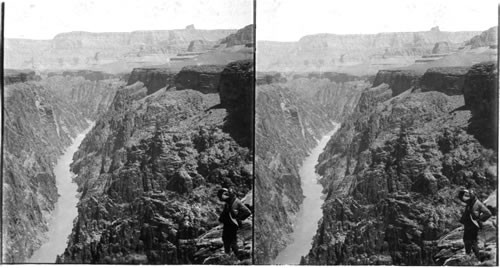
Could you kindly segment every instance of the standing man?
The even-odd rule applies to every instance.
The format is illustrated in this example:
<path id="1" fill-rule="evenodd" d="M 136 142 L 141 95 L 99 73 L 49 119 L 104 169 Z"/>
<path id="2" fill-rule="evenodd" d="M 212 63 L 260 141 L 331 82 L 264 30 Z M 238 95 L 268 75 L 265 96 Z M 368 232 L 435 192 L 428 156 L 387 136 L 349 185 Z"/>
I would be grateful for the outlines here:
<path id="1" fill-rule="evenodd" d="M 480 201 L 475 196 L 472 191 L 465 189 L 459 190 L 458 197 L 459 199 L 466 204 L 464 213 L 462 215 L 460 221 L 464 226 L 464 234 L 463 239 L 465 247 L 466 254 L 470 254 L 472 249 L 478 260 L 480 260 L 478 244 L 478 232 L 481 227 L 482 229 L 482 222 L 486 221 L 491 215 L 491 213 L 487 207 Z"/>
<path id="2" fill-rule="evenodd" d="M 226 254 L 230 254 L 232 248 L 232 250 L 238 258 L 237 231 L 240 226 L 241 228 L 241 222 L 250 216 L 251 212 L 235 195 L 232 191 L 226 188 L 223 188 L 218 191 L 217 195 L 219 199 L 225 203 L 223 211 L 220 215 L 219 220 L 223 225 L 223 231 L 222 238 L 224 246 L 224 250 Z"/>

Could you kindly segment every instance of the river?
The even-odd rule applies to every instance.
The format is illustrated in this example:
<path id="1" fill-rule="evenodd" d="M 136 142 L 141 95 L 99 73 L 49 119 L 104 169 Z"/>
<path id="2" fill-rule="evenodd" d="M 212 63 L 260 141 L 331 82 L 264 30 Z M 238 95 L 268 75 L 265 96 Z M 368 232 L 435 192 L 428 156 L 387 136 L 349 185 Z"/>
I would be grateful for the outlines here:
<path id="1" fill-rule="evenodd" d="M 63 254 L 67 244 L 68 236 L 72 233 L 73 221 L 78 214 L 77 207 L 78 200 L 77 193 L 77 185 L 71 179 L 75 176 L 70 170 L 70 166 L 74 154 L 83 140 L 86 134 L 91 130 L 93 123 L 91 123 L 90 127 L 73 139 L 73 143 L 68 147 L 64 153 L 58 160 L 54 168 L 54 172 L 56 179 L 56 185 L 60 196 L 57 201 L 49 223 L 48 240 L 37 250 L 34 253 L 28 262 L 31 263 L 55 263 L 57 255 Z"/>
<path id="2" fill-rule="evenodd" d="M 324 201 L 322 192 L 323 188 L 318 181 L 320 175 L 315 172 L 315 167 L 318 162 L 319 155 L 322 153 L 327 143 L 340 126 L 340 124 L 335 124 L 335 128 L 321 139 L 317 145 L 305 159 L 299 170 L 299 174 L 301 178 L 302 189 L 305 198 L 297 215 L 293 233 L 291 235 L 292 241 L 285 249 L 280 252 L 272 264 L 299 264 L 302 256 L 307 255 L 312 246 L 313 236 L 316 234 L 318 221 L 321 219 L 322 215 L 321 207 Z"/>

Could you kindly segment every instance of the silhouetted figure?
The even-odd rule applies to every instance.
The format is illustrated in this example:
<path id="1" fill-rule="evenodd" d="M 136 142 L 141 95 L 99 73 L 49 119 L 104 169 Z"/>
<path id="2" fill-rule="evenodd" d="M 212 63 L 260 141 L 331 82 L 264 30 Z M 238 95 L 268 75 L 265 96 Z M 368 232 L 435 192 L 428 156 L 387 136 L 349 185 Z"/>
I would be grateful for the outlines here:
<path id="1" fill-rule="evenodd" d="M 241 222 L 247 218 L 251 215 L 251 211 L 237 198 L 233 192 L 226 188 L 223 188 L 218 191 L 217 195 L 219 199 L 225 203 L 224 208 L 220 215 L 219 220 L 223 225 L 223 231 L 222 238 L 224 246 L 224 250 L 226 254 L 229 254 L 232 250 L 238 258 L 239 255 L 237 243 L 237 231 L 240 226 L 241 228 Z"/>
<path id="2" fill-rule="evenodd" d="M 464 225 L 464 234 L 463 238 L 466 254 L 470 254 L 472 250 L 479 261 L 480 259 L 478 243 L 478 232 L 481 227 L 482 229 L 482 222 L 486 221 L 491 215 L 491 213 L 487 207 L 480 201 L 475 196 L 472 191 L 465 189 L 459 190 L 458 196 L 459 200 L 460 200 L 466 204 L 465 209 L 459 222 Z"/>

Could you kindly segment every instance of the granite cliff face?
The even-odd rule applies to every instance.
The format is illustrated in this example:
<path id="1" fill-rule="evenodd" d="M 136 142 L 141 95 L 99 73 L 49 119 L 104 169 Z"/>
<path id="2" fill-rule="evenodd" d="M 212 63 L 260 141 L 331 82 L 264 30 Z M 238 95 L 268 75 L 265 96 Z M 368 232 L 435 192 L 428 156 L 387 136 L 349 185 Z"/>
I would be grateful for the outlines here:
<path id="1" fill-rule="evenodd" d="M 65 148 L 71 144 L 73 138 L 88 126 L 86 119 L 93 120 L 101 112 L 106 109 L 115 92 L 114 86 L 118 81 L 97 82 L 86 80 L 81 77 L 63 77 L 59 76 L 37 81 L 20 82 L 5 86 L 3 160 L 3 216 L 2 221 L 3 261 L 7 263 L 25 262 L 44 240 L 48 221 L 58 197 L 53 169 L 58 157 L 62 154 Z"/>
<path id="2" fill-rule="evenodd" d="M 239 259 L 223 254 L 221 234 L 218 217 L 223 205 L 217 200 L 216 191 L 222 186 L 233 188 L 244 202 L 251 204 L 253 163 L 251 147 L 240 146 L 224 128 L 226 121 L 233 111 L 220 105 L 225 96 L 222 92 L 251 91 L 253 87 L 222 89 L 220 94 L 204 94 L 193 89 L 167 91 L 163 89 L 152 92 L 140 82 L 120 88 L 107 112 L 96 123 L 95 127 L 87 136 L 75 156 L 72 170 L 76 173 L 81 197 L 78 207 L 79 213 L 66 251 L 58 257 L 58 262 L 66 263 L 199 264 L 242 264 L 251 262 L 252 242 L 252 231 L 251 218 L 245 221 L 239 233 L 239 247 L 243 252 Z M 221 77 L 221 84 L 231 83 L 237 85 L 240 81 L 223 81 L 239 77 Z M 239 68 L 249 72 L 241 75 L 253 80 L 253 67 L 249 69 Z M 232 64 L 245 66 L 245 61 Z"/>
<path id="3" fill-rule="evenodd" d="M 255 260 L 257 264 L 269 264 L 288 243 L 288 236 L 291 232 L 295 216 L 303 199 L 300 179 L 298 171 L 302 161 L 316 144 L 316 140 L 333 128 L 332 121 L 339 120 L 355 106 L 362 89 L 369 84 L 362 80 L 343 83 L 338 83 L 325 79 L 294 78 L 284 83 L 264 83 L 257 86 L 256 111 L 256 129 L 255 140 L 256 152 L 255 167 L 256 171 L 255 186 L 256 200 L 262 200 L 255 206 L 258 212 L 255 216 Z"/>
<path id="4" fill-rule="evenodd" d="M 454 198 L 459 187 L 472 187 L 483 201 L 497 188 L 497 147 L 485 146 L 483 142 L 469 132 L 476 113 L 491 117 L 497 99 L 490 96 L 499 96 L 496 85 L 498 78 L 495 64 L 484 63 L 473 66 L 466 72 L 462 68 L 432 69 L 415 83 L 405 83 L 411 86 L 405 92 L 398 81 L 415 81 L 414 74 L 393 76 L 363 92 L 354 111 L 344 122 L 341 128 L 330 141 L 320 159 L 317 169 L 323 176 L 323 181 L 327 194 L 320 223 L 311 251 L 302 261 L 308 264 L 355 265 L 377 264 L 392 265 L 479 264 L 464 258 L 459 219 L 463 205 Z M 481 235 L 484 259 L 482 263 L 488 265 L 496 262 L 496 227 L 488 222 Z M 486 123 L 475 127 L 496 137 L 497 132 Z M 468 94 L 460 94 L 456 88 L 463 83 L 463 92 L 475 92 L 473 98 Z M 485 103 L 487 108 L 480 108 L 479 103 Z M 437 86 L 433 80 L 444 81 Z"/>

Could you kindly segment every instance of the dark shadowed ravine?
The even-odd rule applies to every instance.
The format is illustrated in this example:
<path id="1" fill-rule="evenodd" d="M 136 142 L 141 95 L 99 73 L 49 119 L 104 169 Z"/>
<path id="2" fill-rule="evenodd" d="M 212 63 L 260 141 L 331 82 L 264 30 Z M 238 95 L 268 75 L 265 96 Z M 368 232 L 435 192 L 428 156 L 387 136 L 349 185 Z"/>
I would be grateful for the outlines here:
<path id="1" fill-rule="evenodd" d="M 72 162 L 74 154 L 83 140 L 86 134 L 90 131 L 94 124 L 92 122 L 91 125 L 74 139 L 72 144 L 67 148 L 65 152 L 58 160 L 54 168 L 54 172 L 56 179 L 56 184 L 58 189 L 59 197 L 49 223 L 49 230 L 47 234 L 48 240 L 37 250 L 36 250 L 28 262 L 31 263 L 55 263 L 57 255 L 63 253 L 66 247 L 68 237 L 71 233 L 73 226 L 73 221 L 78 215 L 77 205 L 78 201 L 77 192 L 77 185 L 72 179 L 74 175 L 70 170 L 70 165 Z"/>
<path id="2" fill-rule="evenodd" d="M 323 188 L 319 181 L 319 176 L 316 172 L 315 167 L 318 161 L 319 156 L 323 151 L 330 138 L 338 129 L 341 124 L 335 124 L 334 129 L 328 133 L 319 141 L 317 145 L 305 159 L 300 168 L 299 172 L 301 179 L 303 193 L 305 197 L 300 209 L 297 215 L 293 233 L 291 234 L 292 242 L 283 250 L 277 256 L 273 263 L 276 264 L 299 264 L 301 257 L 307 255 L 312 246 L 313 237 L 317 230 L 317 225 L 322 216 L 322 212 L 321 207 L 324 201 L 322 192 Z"/>

